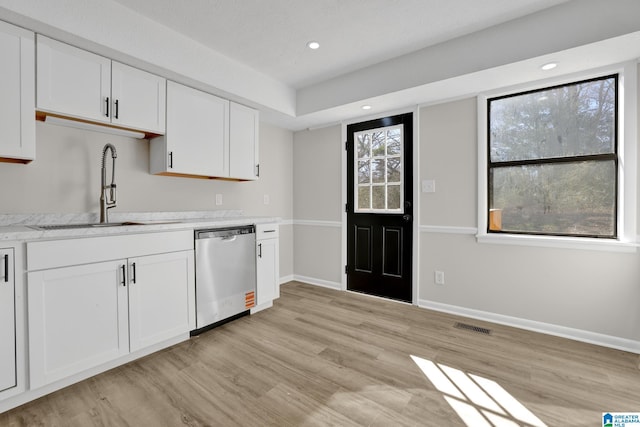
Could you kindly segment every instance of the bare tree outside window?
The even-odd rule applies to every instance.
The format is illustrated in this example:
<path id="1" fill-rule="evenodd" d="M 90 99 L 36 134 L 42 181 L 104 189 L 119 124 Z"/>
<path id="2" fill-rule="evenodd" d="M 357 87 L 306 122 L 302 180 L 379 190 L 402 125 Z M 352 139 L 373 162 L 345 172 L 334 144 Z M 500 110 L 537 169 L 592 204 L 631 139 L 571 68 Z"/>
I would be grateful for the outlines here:
<path id="1" fill-rule="evenodd" d="M 618 167 L 617 148 L 618 76 L 614 75 L 543 89 L 496 98 L 488 99 L 488 126 L 489 156 L 488 160 L 489 204 L 488 232 L 496 232 L 616 238 Z"/>
<path id="2" fill-rule="evenodd" d="M 369 130 L 355 134 L 356 147 L 355 170 L 357 175 L 355 180 L 357 199 L 356 212 L 400 212 L 402 208 L 402 124 L 379 129 Z"/>

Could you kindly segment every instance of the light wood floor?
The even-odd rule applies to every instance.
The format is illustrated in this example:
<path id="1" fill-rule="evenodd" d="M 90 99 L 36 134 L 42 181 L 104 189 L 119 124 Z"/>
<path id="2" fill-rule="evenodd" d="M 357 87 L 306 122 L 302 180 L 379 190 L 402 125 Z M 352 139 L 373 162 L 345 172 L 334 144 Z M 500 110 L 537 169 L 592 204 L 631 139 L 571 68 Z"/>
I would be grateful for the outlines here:
<path id="1" fill-rule="evenodd" d="M 512 421 L 501 425 L 600 426 L 603 411 L 640 411 L 640 372 L 637 368 L 638 355 L 429 311 L 412 306 L 293 282 L 282 286 L 281 297 L 272 309 L 234 321 L 173 347 L 69 387 L 0 415 L 0 426 L 264 426 L 328 425 L 405 426 L 449 426 L 466 425 L 453 407 L 477 416 L 484 410 L 484 420 Z M 452 327 L 457 320 L 492 329 L 491 336 Z M 470 426 L 484 425 L 468 415 L 462 415 Z"/>

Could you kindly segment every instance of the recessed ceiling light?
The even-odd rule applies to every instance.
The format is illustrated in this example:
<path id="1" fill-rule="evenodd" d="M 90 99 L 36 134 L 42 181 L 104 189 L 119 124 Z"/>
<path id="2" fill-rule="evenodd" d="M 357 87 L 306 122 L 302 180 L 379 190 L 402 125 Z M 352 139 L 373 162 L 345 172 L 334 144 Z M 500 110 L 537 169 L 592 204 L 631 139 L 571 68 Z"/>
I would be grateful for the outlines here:
<path id="1" fill-rule="evenodd" d="M 370 110 L 372 108 L 371 105 L 363 105 L 361 108 L 364 110 Z"/>
<path id="2" fill-rule="evenodd" d="M 307 43 L 307 47 L 313 50 L 315 50 L 319 48 L 320 46 L 320 44 L 316 41 L 311 41 Z"/>
<path id="3" fill-rule="evenodd" d="M 553 62 L 549 62 L 551 63 L 547 63 L 541 66 L 541 69 L 545 71 L 551 70 L 557 67 L 557 63 Z"/>

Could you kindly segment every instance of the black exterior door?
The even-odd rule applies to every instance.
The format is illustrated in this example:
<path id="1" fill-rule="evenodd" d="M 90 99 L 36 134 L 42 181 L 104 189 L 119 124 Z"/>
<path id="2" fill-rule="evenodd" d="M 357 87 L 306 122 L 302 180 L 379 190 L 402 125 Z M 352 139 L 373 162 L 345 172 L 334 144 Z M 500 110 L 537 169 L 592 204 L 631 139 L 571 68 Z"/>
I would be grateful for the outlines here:
<path id="1" fill-rule="evenodd" d="M 413 221 L 412 178 L 413 115 L 410 113 L 349 125 L 347 131 L 347 289 L 374 295 L 408 302 L 412 302 L 412 225 Z"/>

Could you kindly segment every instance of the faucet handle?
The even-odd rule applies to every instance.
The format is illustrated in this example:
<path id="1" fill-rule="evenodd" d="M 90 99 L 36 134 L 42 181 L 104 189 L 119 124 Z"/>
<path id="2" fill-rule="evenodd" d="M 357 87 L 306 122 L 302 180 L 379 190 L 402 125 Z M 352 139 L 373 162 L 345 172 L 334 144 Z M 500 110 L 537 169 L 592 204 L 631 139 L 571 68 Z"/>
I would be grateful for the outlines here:
<path id="1" fill-rule="evenodd" d="M 110 187 L 110 198 L 108 202 L 108 203 L 110 206 L 111 207 L 115 207 L 117 202 L 116 197 L 116 184 L 112 184 L 108 187 Z"/>

